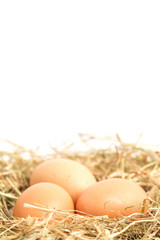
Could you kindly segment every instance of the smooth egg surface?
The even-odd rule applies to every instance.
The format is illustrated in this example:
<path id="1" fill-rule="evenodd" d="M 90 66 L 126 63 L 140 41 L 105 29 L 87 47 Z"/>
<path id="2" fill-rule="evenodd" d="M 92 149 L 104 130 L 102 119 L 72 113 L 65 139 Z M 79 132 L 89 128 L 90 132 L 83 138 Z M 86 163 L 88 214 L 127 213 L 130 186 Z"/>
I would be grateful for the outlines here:
<path id="1" fill-rule="evenodd" d="M 49 183 L 39 183 L 32 186 L 31 186 L 24 191 L 18 199 L 14 207 L 13 212 L 13 216 L 16 217 L 21 217 L 25 218 L 29 216 L 34 217 L 44 217 L 49 213 L 46 211 L 44 211 L 40 209 L 29 208 L 24 206 L 25 203 L 32 205 L 36 207 L 49 209 L 51 210 L 55 209 L 56 210 L 66 210 L 69 212 L 73 212 L 74 208 L 74 205 L 72 199 L 68 193 L 61 187 L 55 184 Z"/>
<path id="2" fill-rule="evenodd" d="M 62 187 L 69 193 L 72 198 L 74 203 L 76 203 L 76 201 L 81 194 L 90 186 L 96 183 L 96 180 L 94 176 L 90 170 L 85 166 L 75 161 L 66 159 L 57 159 L 53 160 L 48 160 L 38 165 L 32 174 L 30 181 L 30 185 L 32 185 L 41 182 L 49 182 L 54 183 L 61 186 Z"/>
<path id="3" fill-rule="evenodd" d="M 78 198 L 76 206 L 76 210 L 89 214 L 97 216 L 108 215 L 109 218 L 113 218 L 118 216 L 123 215 L 127 216 L 134 213 L 141 213 L 144 199 L 147 199 L 147 195 L 145 191 L 136 183 L 129 180 L 122 179 L 118 178 L 109 179 L 103 180 L 93 185 L 83 192 L 79 198 Z M 147 206 L 144 211 L 147 212 Z"/>

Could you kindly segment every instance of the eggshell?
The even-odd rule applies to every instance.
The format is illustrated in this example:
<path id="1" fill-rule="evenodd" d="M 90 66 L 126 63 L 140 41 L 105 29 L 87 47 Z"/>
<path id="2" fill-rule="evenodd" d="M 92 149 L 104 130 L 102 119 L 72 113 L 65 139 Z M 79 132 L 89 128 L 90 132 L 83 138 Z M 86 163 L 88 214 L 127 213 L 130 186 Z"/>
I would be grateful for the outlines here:
<path id="1" fill-rule="evenodd" d="M 72 197 L 74 204 L 80 195 L 83 192 L 90 186 L 97 182 L 95 178 L 89 169 L 83 165 L 77 162 L 72 160 L 62 159 L 56 159 L 54 160 L 49 160 L 42 163 L 35 169 L 32 175 L 30 180 L 30 184 L 32 185 L 39 182 L 49 182 L 57 184 L 64 188 L 70 195 Z"/>
<path id="2" fill-rule="evenodd" d="M 112 179 L 103 180 L 93 185 L 83 192 L 79 198 L 78 198 L 76 206 L 76 210 L 84 212 L 93 215 L 97 216 L 108 215 L 109 218 L 113 218 L 119 215 L 123 215 L 127 216 L 133 213 L 141 213 L 142 209 L 143 202 L 147 197 L 147 195 L 143 189 L 137 184 L 131 181 L 123 179 L 114 178 Z M 146 206 L 145 212 L 148 210 Z"/>
<path id="3" fill-rule="evenodd" d="M 72 199 L 68 193 L 61 187 L 55 184 L 49 183 L 38 183 L 26 189 L 21 195 L 18 199 L 14 207 L 13 214 L 13 216 L 17 217 L 21 217 L 25 218 L 29 216 L 41 218 L 47 216 L 48 212 L 38 209 L 24 207 L 24 204 L 27 203 L 33 205 L 37 207 L 45 208 L 53 210 L 54 209 L 59 210 L 63 210 L 72 211 L 72 213 L 74 209 L 74 205 Z"/>

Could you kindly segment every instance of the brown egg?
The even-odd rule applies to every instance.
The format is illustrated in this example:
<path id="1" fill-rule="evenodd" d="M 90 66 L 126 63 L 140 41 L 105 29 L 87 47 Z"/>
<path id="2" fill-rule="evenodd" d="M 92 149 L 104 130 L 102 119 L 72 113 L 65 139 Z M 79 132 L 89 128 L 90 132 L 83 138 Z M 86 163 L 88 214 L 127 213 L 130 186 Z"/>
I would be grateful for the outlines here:
<path id="1" fill-rule="evenodd" d="M 17 217 L 21 217 L 25 218 L 29 216 L 34 217 L 42 218 L 46 216 L 49 212 L 38 209 L 24 207 L 25 203 L 36 206 L 36 207 L 45 208 L 52 210 L 54 209 L 59 210 L 65 210 L 73 212 L 74 208 L 74 205 L 72 199 L 68 193 L 61 187 L 55 184 L 49 183 L 38 183 L 26 189 L 21 195 L 18 199 L 14 207 L 13 214 L 13 216 Z"/>
<path id="2" fill-rule="evenodd" d="M 39 182 L 49 182 L 54 183 L 61 186 L 62 187 L 69 193 L 72 198 L 74 203 L 75 203 L 80 194 L 90 186 L 95 183 L 96 183 L 96 179 L 95 178 L 89 169 L 83 165 L 77 162 L 71 160 L 63 159 L 58 159 L 56 160 L 49 160 L 42 163 L 38 166 L 37 167 L 33 173 L 30 180 L 30 184 L 32 185 Z"/>
<path id="3" fill-rule="evenodd" d="M 108 215 L 109 218 L 113 218 L 119 215 L 123 215 L 127 216 L 133 213 L 141 213 L 142 209 L 143 202 L 147 197 L 147 195 L 143 189 L 137 184 L 131 181 L 123 179 L 114 178 L 112 179 L 104 180 L 97 183 L 89 187 L 86 191 L 82 193 L 80 197 L 78 198 L 76 206 L 76 210 L 81 211 L 85 213 L 97 216 Z M 144 211 L 147 212 L 147 206 Z"/>

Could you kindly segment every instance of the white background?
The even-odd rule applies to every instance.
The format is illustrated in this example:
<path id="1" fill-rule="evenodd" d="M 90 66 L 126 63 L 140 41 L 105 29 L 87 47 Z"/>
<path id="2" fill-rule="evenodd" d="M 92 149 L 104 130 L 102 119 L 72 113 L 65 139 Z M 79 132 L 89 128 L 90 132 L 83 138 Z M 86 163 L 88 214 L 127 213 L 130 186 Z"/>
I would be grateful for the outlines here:
<path id="1" fill-rule="evenodd" d="M 74 139 L 78 133 L 86 133 L 104 136 L 114 136 L 117 131 L 123 140 L 134 142 L 138 138 L 139 134 L 143 133 L 141 141 L 147 144 L 160 144 L 160 90 L 159 86 L 160 76 L 160 4 L 158 0 L 152 1 L 143 0 L 125 1 L 75 1 L 36 1 L 32 0 L 22 1 L 0 1 L 0 139 L 7 139 L 32 148 L 39 146 L 44 149 L 50 144 L 55 147 L 67 140 Z"/>

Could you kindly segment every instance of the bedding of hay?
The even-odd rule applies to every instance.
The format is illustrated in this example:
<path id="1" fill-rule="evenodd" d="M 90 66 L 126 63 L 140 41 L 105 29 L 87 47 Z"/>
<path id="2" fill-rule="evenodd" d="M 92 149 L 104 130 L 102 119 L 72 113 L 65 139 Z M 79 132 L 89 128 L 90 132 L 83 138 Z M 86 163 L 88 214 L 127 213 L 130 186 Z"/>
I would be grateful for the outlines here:
<path id="1" fill-rule="evenodd" d="M 86 240 L 93 239 L 105 240 L 120 239 L 126 240 L 143 239 L 160 239 L 160 153 L 152 150 L 140 148 L 134 144 L 125 144 L 117 136 L 117 141 L 109 146 L 107 144 L 105 148 L 90 148 L 86 151 L 73 151 L 69 146 L 61 150 L 53 149 L 53 153 L 43 156 L 38 154 L 32 150 L 26 150 L 24 147 L 12 144 L 14 151 L 0 151 L 0 239 L 6 240 L 17 239 L 28 239 L 32 240 L 45 239 L 53 239 L 60 240 L 65 239 L 69 240 L 76 239 L 82 239 Z M 49 219 L 54 215 L 56 215 L 56 211 L 48 211 L 48 217 L 42 221 L 39 221 L 35 218 L 28 217 L 27 219 L 15 219 L 12 215 L 13 208 L 16 200 L 23 190 L 29 186 L 29 180 L 31 173 L 40 162 L 57 157 L 71 159 L 79 162 L 87 166 L 92 172 L 98 180 L 109 178 L 117 177 L 129 179 L 140 184 L 148 194 L 151 204 L 150 203 L 147 216 L 143 216 L 143 210 L 141 216 L 137 217 L 136 214 L 127 217 L 123 217 L 116 219 L 110 219 L 106 216 L 97 217 L 89 216 L 85 216 L 60 212 L 64 217 L 62 221 L 55 220 L 53 224 L 48 224 Z M 87 139 L 82 137 L 82 141 L 88 146 L 90 141 L 93 137 Z M 25 207 L 34 207 L 30 206 Z"/>

